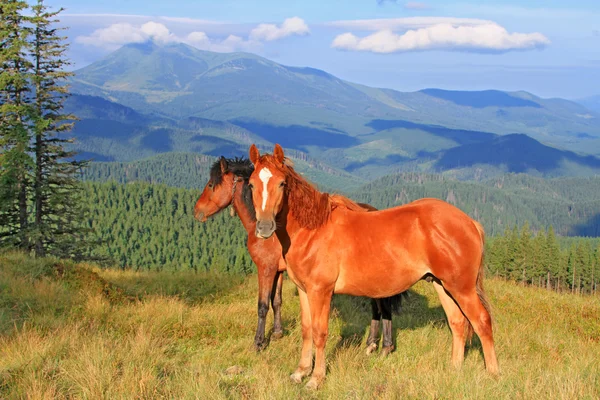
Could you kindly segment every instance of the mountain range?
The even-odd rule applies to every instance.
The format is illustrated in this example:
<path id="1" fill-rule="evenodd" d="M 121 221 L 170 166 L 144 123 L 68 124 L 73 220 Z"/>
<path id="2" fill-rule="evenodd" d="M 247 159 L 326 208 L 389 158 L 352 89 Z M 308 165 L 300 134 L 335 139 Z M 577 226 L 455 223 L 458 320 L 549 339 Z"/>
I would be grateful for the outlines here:
<path id="1" fill-rule="evenodd" d="M 539 176 L 596 175 L 600 170 L 600 114 L 585 102 L 581 104 L 562 99 L 543 99 L 526 92 L 478 91 L 473 92 L 430 89 L 407 93 L 389 89 L 373 88 L 345 81 L 318 69 L 285 66 L 250 53 L 208 53 L 183 44 L 159 45 L 148 42 L 126 45 L 99 61 L 77 71 L 70 82 L 72 95 L 65 108 L 80 118 L 74 130 L 80 156 L 98 161 L 131 161 L 166 152 L 192 152 L 211 155 L 245 155 L 250 142 L 268 150 L 276 142 L 293 151 L 295 157 L 313 162 L 342 176 L 354 176 L 363 181 L 400 171 L 442 172 L 462 179 L 482 179 L 508 172 L 524 172 Z"/>

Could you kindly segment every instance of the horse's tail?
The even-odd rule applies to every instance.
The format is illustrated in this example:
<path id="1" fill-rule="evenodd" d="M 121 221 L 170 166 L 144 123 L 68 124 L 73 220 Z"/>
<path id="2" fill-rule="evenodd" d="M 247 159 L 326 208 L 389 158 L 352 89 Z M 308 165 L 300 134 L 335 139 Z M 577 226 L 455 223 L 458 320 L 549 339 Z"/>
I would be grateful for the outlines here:
<path id="1" fill-rule="evenodd" d="M 478 270 L 476 282 L 476 292 L 482 304 L 490 316 L 491 320 L 491 309 L 490 304 L 485 293 L 483 285 L 485 265 L 484 264 L 485 234 L 484 229 L 482 225 L 476 221 L 473 221 L 474 224 L 479 233 L 481 242 L 481 253 L 480 264 Z M 468 322 L 466 325 L 466 336 L 470 343 L 474 332 L 472 325 Z"/>
<path id="2" fill-rule="evenodd" d="M 390 308 L 393 313 L 397 315 L 399 315 L 401 310 L 402 301 L 403 297 L 408 297 L 408 291 L 406 291 L 397 294 L 388 298 L 389 300 Z"/>

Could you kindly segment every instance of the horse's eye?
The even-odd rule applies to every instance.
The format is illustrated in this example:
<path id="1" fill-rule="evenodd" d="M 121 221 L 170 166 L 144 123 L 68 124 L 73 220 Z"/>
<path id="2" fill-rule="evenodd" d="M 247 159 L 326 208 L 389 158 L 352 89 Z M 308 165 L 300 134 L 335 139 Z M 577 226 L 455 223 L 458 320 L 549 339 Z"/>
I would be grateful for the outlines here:
<path id="1" fill-rule="evenodd" d="M 248 186 L 251 190 L 254 188 L 254 187 L 252 183 L 249 183 Z"/>
<path id="2" fill-rule="evenodd" d="M 208 186 L 211 190 L 214 186 L 214 185 L 211 181 L 208 185 Z"/>
<path id="3" fill-rule="evenodd" d="M 286 182 L 284 181 L 282 181 L 279 186 L 279 187 L 283 188 L 286 184 Z"/>

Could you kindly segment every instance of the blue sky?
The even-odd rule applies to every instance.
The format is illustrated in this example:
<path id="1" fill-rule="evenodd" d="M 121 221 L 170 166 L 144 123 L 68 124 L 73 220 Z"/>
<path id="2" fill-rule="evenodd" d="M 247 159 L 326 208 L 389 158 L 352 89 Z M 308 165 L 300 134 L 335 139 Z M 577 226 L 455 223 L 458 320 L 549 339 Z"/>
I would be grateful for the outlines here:
<path id="1" fill-rule="evenodd" d="M 76 67 L 82 67 L 98 59 L 126 42 L 151 39 L 162 42 L 182 42 L 211 51 L 251 51 L 286 65 L 307 66 L 323 69 L 341 78 L 366 85 L 410 91 L 431 87 L 464 90 L 496 89 L 505 90 L 525 90 L 543 97 L 578 98 L 600 94 L 600 0 L 581 0 L 570 2 L 550 0 L 460 1 L 453 2 L 437 0 L 410 1 L 390 0 L 305 0 L 301 2 L 266 0 L 220 0 L 216 1 L 186 0 L 157 1 L 121 0 L 88 1 L 84 0 L 46 0 L 47 5 L 67 8 L 61 19 L 69 27 L 70 55 Z"/>

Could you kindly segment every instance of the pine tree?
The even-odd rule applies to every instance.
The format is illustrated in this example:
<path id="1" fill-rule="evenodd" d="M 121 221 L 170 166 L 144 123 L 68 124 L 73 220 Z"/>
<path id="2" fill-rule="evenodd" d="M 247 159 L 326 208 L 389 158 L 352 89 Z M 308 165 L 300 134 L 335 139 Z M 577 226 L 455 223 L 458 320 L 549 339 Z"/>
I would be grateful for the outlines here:
<path id="1" fill-rule="evenodd" d="M 520 251 L 518 259 L 522 272 L 521 276 L 521 280 L 523 284 L 528 283 L 530 278 L 532 275 L 532 248 L 531 237 L 532 233 L 530 229 L 528 221 L 526 221 L 521 229 L 519 244 L 519 249 Z"/>
<path id="2" fill-rule="evenodd" d="M 32 233 L 36 255 L 43 256 L 48 252 L 61 257 L 79 257 L 84 251 L 79 244 L 85 244 L 83 237 L 84 232 L 79 223 L 82 213 L 80 194 L 81 189 L 76 175 L 86 163 L 73 160 L 75 153 L 65 148 L 72 139 L 65 138 L 65 133 L 73 126 L 69 121 L 75 120 L 75 116 L 62 114 L 63 103 L 68 95 L 68 87 L 65 83 L 66 78 L 73 74 L 63 70 L 70 63 L 64 58 L 67 46 L 64 42 L 65 38 L 59 35 L 60 30 L 53 26 L 59 21 L 55 18 L 63 9 L 51 13 L 41 0 L 33 7 L 31 57 L 33 61 L 34 113 L 34 123 L 33 128 L 35 140 L 32 151 L 35 155 L 35 172 L 33 190 L 35 213 Z"/>
<path id="3" fill-rule="evenodd" d="M 25 249 L 29 249 L 28 229 L 29 215 L 28 202 L 33 161 L 29 153 L 30 137 L 29 125 L 31 112 L 29 78 L 32 66 L 27 57 L 28 45 L 27 39 L 32 31 L 26 26 L 30 18 L 21 13 L 28 7 L 26 1 L 14 0 L 4 0 L 0 5 L 0 244 L 11 244 Z"/>
<path id="4" fill-rule="evenodd" d="M 560 290 L 559 286 L 560 278 L 564 275 L 562 274 L 561 261 L 562 259 L 560 249 L 556 237 L 553 226 L 549 226 L 547 233 L 546 247 L 547 267 L 547 288 L 551 289 L 552 284 L 556 290 Z"/>

